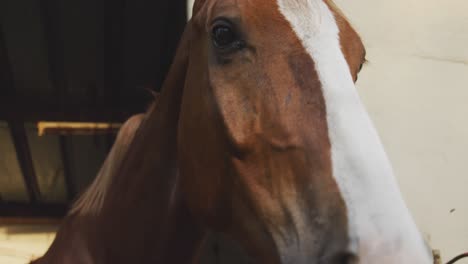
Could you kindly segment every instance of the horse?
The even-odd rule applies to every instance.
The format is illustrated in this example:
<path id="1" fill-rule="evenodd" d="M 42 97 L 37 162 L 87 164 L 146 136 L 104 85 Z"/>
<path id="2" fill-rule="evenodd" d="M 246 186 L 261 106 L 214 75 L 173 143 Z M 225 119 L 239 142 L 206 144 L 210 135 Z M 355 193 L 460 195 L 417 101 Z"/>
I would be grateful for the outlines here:
<path id="1" fill-rule="evenodd" d="M 100 202 L 86 213 L 75 213 L 72 221 L 66 221 L 42 263 L 191 263 L 197 261 L 208 232 L 216 232 L 239 244 L 254 263 L 325 263 L 329 264 L 354 263 L 432 263 L 432 255 L 421 235 L 403 199 L 382 143 L 358 95 L 355 82 L 365 60 L 365 50 L 362 40 L 336 5 L 330 0 L 195 0 L 193 16 L 187 24 L 157 104 L 149 110 L 109 182 L 91 191 Z"/>

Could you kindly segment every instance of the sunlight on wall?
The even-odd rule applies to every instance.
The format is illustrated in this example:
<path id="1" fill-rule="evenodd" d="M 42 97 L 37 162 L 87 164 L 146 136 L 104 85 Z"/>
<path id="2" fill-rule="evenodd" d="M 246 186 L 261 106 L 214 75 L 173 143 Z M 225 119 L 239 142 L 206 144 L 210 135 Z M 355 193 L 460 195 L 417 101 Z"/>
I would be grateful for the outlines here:
<path id="1" fill-rule="evenodd" d="M 367 47 L 369 63 L 365 66 L 358 82 L 358 89 L 379 132 L 392 162 L 404 196 L 421 230 L 433 248 L 440 249 L 444 261 L 462 252 L 468 251 L 468 206 L 467 197 L 468 175 L 466 167 L 468 160 L 466 153 L 468 146 L 468 32 L 468 1 L 464 0 L 397 0 L 393 1 L 377 0 L 356 0 L 352 1 L 336 0 L 337 5 L 342 8 L 361 35 Z"/>
<path id="2" fill-rule="evenodd" d="M 50 244 L 53 240 L 55 236 L 56 227 L 52 226 L 26 226 L 6 226 L 0 227 L 0 264 L 23 264 L 44 254 Z"/>
<path id="3" fill-rule="evenodd" d="M 192 14 L 192 9 L 194 1 L 195 0 L 188 0 L 187 8 L 188 16 L 187 16 L 190 20 L 190 18 Z"/>

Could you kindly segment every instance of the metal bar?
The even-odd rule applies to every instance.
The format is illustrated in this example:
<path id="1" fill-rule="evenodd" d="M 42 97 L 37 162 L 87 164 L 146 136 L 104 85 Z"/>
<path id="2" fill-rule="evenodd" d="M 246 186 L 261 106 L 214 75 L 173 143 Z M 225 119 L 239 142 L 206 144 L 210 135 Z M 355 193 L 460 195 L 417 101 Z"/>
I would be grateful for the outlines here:
<path id="1" fill-rule="evenodd" d="M 46 122 L 42 121 L 37 124 L 38 132 L 39 136 L 48 135 L 93 135 L 104 134 L 104 135 L 112 133 L 116 134 L 119 130 L 122 125 L 121 123 L 97 122 Z"/>
<path id="2" fill-rule="evenodd" d="M 29 198 L 31 203 L 36 203 L 40 202 L 41 198 L 41 194 L 38 185 L 31 154 L 25 129 L 24 124 L 17 121 L 10 121 L 8 122 L 11 132 L 11 134 L 16 153 L 22 173 Z"/>
<path id="3" fill-rule="evenodd" d="M 68 200 L 71 201 L 75 198 L 76 194 L 76 187 L 72 177 L 71 168 L 70 164 L 71 164 L 70 158 L 68 154 L 66 138 L 65 136 L 60 136 L 59 138 L 60 148 L 63 166 L 64 166 L 64 176 Z"/>

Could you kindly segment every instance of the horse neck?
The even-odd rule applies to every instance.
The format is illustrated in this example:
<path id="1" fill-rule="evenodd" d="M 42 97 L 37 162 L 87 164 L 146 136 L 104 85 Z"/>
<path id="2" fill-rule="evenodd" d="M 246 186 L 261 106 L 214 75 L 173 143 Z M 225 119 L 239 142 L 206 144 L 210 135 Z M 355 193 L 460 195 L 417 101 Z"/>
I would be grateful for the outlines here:
<path id="1" fill-rule="evenodd" d="M 93 184 L 78 201 L 63 222 L 52 245 L 44 257 L 33 263 L 122 263 L 143 262 L 150 260 L 165 263 L 170 259 L 176 263 L 185 263 L 194 255 L 202 235 L 201 231 L 197 229 L 195 223 L 186 207 L 181 193 L 178 189 L 178 182 L 175 153 L 175 133 L 170 128 L 175 126 L 169 104 L 164 103 L 151 108 L 135 139 L 120 134 L 128 128 L 128 122 L 123 126 L 111 151 Z M 145 153 L 146 157 L 141 157 L 139 153 Z"/>
<path id="2" fill-rule="evenodd" d="M 122 132 L 127 129 L 129 120 L 120 131 L 116 141 L 98 175 L 88 190 L 82 195 L 63 222 L 52 245 L 46 254 L 36 263 L 130 263 L 140 257 L 142 261 L 154 254 L 154 249 L 166 236 L 174 219 L 184 212 L 177 186 L 177 174 L 175 160 L 175 134 L 178 110 L 173 108 L 179 97 L 174 89 L 167 89 L 165 101 L 157 106 L 151 107 L 135 138 L 131 135 L 136 133 L 136 127 L 129 133 Z M 150 243 L 148 237 L 155 239 Z M 144 158 L 139 155 L 145 153 Z M 123 255 L 130 259 L 122 258 Z"/>
<path id="3" fill-rule="evenodd" d="M 86 217 L 75 215 L 68 215 L 63 220 L 53 242 L 47 251 L 42 257 L 31 262 L 33 264 L 52 264 L 67 263 L 72 264 L 77 263 L 96 263 L 94 255 L 97 255 L 92 250 L 92 248 L 99 249 L 90 243 L 98 241 L 94 237 L 95 232 L 90 229 L 93 227 L 93 223 Z"/>
<path id="4" fill-rule="evenodd" d="M 64 262 L 69 263 L 73 261 L 80 262 L 91 262 L 82 258 L 89 259 L 94 256 L 99 252 L 89 252 L 92 250 L 98 250 L 100 247 L 93 247 L 92 243 L 96 241 L 93 230 L 89 229 L 95 226 L 100 214 L 104 198 L 108 191 L 108 187 L 114 178 L 116 173 L 124 158 L 126 153 L 143 118 L 143 115 L 136 115 L 126 121 L 119 131 L 114 144 L 98 174 L 92 183 L 74 204 L 72 208 L 64 219 L 57 233 L 56 238 L 44 257 L 34 263 L 45 263 Z"/>

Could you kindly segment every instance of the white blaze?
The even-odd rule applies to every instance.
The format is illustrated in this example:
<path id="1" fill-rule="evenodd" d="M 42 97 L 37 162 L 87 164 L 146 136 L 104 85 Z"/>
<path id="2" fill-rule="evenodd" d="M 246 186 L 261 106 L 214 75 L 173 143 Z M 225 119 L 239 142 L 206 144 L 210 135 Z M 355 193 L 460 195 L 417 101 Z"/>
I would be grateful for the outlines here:
<path id="1" fill-rule="evenodd" d="M 378 135 L 356 91 L 349 68 L 340 47 L 339 30 L 332 12 L 322 0 L 277 0 L 281 12 L 289 22 L 314 62 L 322 87 L 327 110 L 327 116 L 332 152 L 333 173 L 347 207 L 349 225 L 350 249 L 359 255 L 361 263 L 413 263 L 431 263 L 432 258 L 404 202 L 390 164 Z"/>

